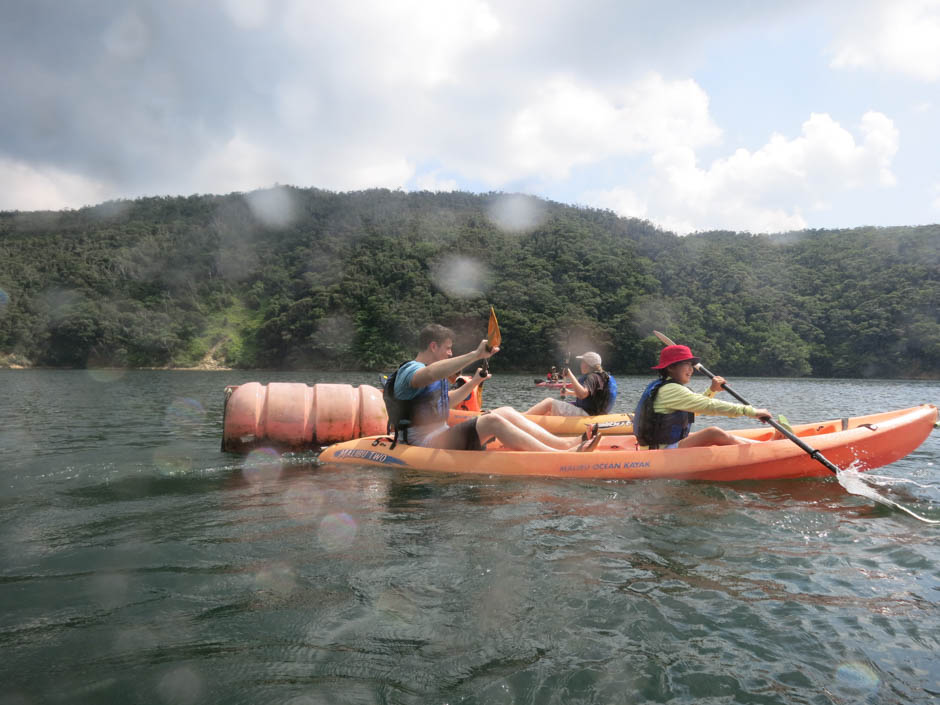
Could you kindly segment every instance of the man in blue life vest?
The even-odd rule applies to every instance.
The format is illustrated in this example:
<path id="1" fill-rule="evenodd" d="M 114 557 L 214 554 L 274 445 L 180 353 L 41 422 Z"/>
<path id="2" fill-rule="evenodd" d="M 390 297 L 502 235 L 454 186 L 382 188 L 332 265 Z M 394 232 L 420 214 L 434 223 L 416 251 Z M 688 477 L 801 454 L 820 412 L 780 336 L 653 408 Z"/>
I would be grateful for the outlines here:
<path id="1" fill-rule="evenodd" d="M 483 339 L 474 351 L 453 358 L 452 346 L 455 335 L 450 329 L 433 323 L 422 330 L 419 337 L 420 351 L 414 360 L 402 364 L 395 374 L 392 404 L 387 399 L 390 421 L 396 424 L 402 416 L 407 416 L 407 431 L 403 442 L 413 445 L 452 450 L 481 450 L 484 443 L 495 437 L 504 446 L 511 449 L 549 451 L 572 450 L 582 441 L 578 438 L 561 438 L 553 435 L 509 407 L 503 407 L 448 427 L 447 420 L 453 400 L 461 401 L 467 394 L 466 386 L 448 392 L 447 378 L 479 360 L 487 359 L 499 351 L 498 346 L 487 351 L 487 340 Z M 470 384 L 479 384 L 490 376 L 481 377 L 479 369 Z M 594 449 L 589 440 L 582 449 Z M 407 407 L 403 412 L 400 405 L 403 401 Z"/>
<path id="2" fill-rule="evenodd" d="M 743 445 L 754 441 L 735 436 L 720 428 L 713 426 L 694 432 L 689 432 L 696 413 L 732 417 L 746 416 L 763 420 L 773 418 L 768 410 L 747 405 L 722 401 L 711 397 L 722 390 L 725 379 L 719 376 L 714 377 L 708 390 L 701 395 L 686 388 L 694 372 L 694 365 L 700 361 L 686 345 L 670 345 L 661 350 L 659 364 L 651 368 L 659 371 L 660 376 L 646 387 L 636 407 L 633 423 L 638 444 L 653 449 L 665 449 L 715 445 Z"/>
<path id="3" fill-rule="evenodd" d="M 558 399 L 547 397 L 538 402 L 524 413 L 532 415 L 583 416 L 596 416 L 610 413 L 617 396 L 617 382 L 608 372 L 603 370 L 601 356 L 595 352 L 587 352 L 575 358 L 580 360 L 581 376 L 577 378 L 567 367 L 564 371 L 563 379 L 571 384 L 571 390 L 567 392 L 575 396 L 575 400 L 570 402 Z"/>

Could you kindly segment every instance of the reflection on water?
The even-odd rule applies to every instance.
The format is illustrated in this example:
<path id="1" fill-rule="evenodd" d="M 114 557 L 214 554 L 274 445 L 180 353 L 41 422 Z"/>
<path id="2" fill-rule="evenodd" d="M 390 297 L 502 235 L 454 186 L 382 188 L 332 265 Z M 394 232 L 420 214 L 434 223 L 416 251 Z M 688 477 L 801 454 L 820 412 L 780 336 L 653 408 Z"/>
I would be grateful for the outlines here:
<path id="1" fill-rule="evenodd" d="M 935 529 L 846 491 L 835 478 L 769 482 L 577 481 L 451 475 L 322 465 L 305 455 L 230 456 L 220 453 L 222 390 L 227 383 L 280 381 L 374 383 L 374 375 L 129 372 L 106 383 L 79 371 L 0 371 L 0 485 L 4 510 L 0 539 L 4 702 L 305 703 L 556 703 L 579 702 L 930 703 L 940 691 L 936 654 L 940 644 L 940 544 Z M 925 382 L 733 380 L 740 394 L 799 423 L 938 401 L 940 384 Z M 938 519 L 940 439 L 936 432 L 912 455 L 869 476 L 880 492 Z M 486 405 L 529 406 L 546 394 L 527 376 L 496 375 L 484 391 Z M 629 411 L 647 379 L 623 378 L 617 411 Z M 748 421 L 717 419 L 732 428 Z"/>

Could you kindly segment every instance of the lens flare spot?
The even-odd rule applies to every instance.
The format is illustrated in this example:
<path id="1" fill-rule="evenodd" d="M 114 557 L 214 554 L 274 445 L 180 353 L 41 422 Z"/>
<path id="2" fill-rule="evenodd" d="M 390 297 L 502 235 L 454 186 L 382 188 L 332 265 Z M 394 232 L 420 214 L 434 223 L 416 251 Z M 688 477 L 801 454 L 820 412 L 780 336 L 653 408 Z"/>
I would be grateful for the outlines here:
<path id="1" fill-rule="evenodd" d="M 866 664 L 858 662 L 848 662 L 840 665 L 836 670 L 836 677 L 841 684 L 859 690 L 871 690 L 876 688 L 880 683 L 880 678 L 872 668 Z"/>
<path id="2" fill-rule="evenodd" d="M 115 648 L 118 652 L 141 652 L 150 650 L 158 646 L 159 641 L 156 635 L 150 630 L 144 627 L 127 628 L 120 631 L 115 638 L 114 644 Z"/>
<path id="3" fill-rule="evenodd" d="M 287 595 L 294 591 L 297 582 L 295 572 L 289 565 L 281 563 L 276 563 L 264 567 L 255 574 L 255 582 L 258 589 L 263 591 L 281 596 Z"/>
<path id="4" fill-rule="evenodd" d="M 487 216 L 494 225 L 504 231 L 518 233 L 528 232 L 540 226 L 546 219 L 546 213 L 543 207 L 535 197 L 519 194 L 503 196 L 495 200 L 488 209 Z"/>
<path id="5" fill-rule="evenodd" d="M 296 207 L 291 193 L 282 186 L 269 189 L 255 191 L 246 195 L 245 199 L 254 217 L 264 225 L 271 228 L 285 227 L 291 224 L 296 218 Z"/>
<path id="6" fill-rule="evenodd" d="M 333 551 L 340 550 L 349 546 L 355 540 L 358 530 L 358 525 L 354 518 L 344 512 L 330 514 L 323 518 L 319 525 L 318 538 L 321 544 L 326 550 Z"/>
<path id="7" fill-rule="evenodd" d="M 118 574 L 103 574 L 95 577 L 92 581 L 90 589 L 91 594 L 94 600 L 104 607 L 111 609 L 118 607 L 125 603 L 128 590 L 128 581 L 125 576 Z"/>
<path id="8" fill-rule="evenodd" d="M 481 296 L 490 286 L 492 277 L 488 269 L 478 260 L 458 255 L 444 257 L 432 265 L 431 276 L 433 283 L 440 289 L 453 297 L 462 298 L 471 298 Z"/>
<path id="9" fill-rule="evenodd" d="M 176 398 L 167 406 L 165 417 L 170 426 L 182 431 L 191 431 L 201 426 L 206 420 L 206 412 L 201 403 L 193 398 Z"/>
<path id="10" fill-rule="evenodd" d="M 87 370 L 88 376 L 95 381 L 101 383 L 111 383 L 119 380 L 126 375 L 126 370 L 119 368 L 93 368 Z"/>
<path id="11" fill-rule="evenodd" d="M 284 508 L 287 515 L 296 521 L 303 522 L 312 522 L 318 517 L 324 501 L 322 492 L 317 489 L 312 483 L 305 483 L 293 486 L 285 492 Z"/>
<path id="12" fill-rule="evenodd" d="M 182 666 L 162 676 L 157 685 L 157 690 L 162 702 L 184 705 L 199 702 L 203 694 L 204 686 L 202 677 L 190 667 Z"/>
<path id="13" fill-rule="evenodd" d="M 244 477 L 252 483 L 261 483 L 276 479 L 280 475 L 282 464 L 281 456 L 277 451 L 271 448 L 258 448 L 251 451 L 244 459 L 242 469 Z"/>

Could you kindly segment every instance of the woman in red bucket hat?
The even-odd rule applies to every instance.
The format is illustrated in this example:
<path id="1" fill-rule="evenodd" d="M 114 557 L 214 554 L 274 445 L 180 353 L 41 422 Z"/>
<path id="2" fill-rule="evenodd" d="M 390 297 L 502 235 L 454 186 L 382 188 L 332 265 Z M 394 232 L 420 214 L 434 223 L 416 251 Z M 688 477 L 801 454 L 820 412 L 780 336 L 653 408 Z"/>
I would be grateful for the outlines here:
<path id="1" fill-rule="evenodd" d="M 704 394 L 695 393 L 685 386 L 690 382 L 696 365 L 700 360 L 686 345 L 669 345 L 661 350 L 659 363 L 651 368 L 659 371 L 659 378 L 650 383 L 642 394 L 635 411 L 634 430 L 638 444 L 654 449 L 665 448 L 684 448 L 697 446 L 746 444 L 753 441 L 734 436 L 715 426 L 692 432 L 691 427 L 696 413 L 732 417 L 747 416 L 766 420 L 772 417 L 769 411 L 713 398 L 725 382 L 724 378 L 715 375 Z"/>

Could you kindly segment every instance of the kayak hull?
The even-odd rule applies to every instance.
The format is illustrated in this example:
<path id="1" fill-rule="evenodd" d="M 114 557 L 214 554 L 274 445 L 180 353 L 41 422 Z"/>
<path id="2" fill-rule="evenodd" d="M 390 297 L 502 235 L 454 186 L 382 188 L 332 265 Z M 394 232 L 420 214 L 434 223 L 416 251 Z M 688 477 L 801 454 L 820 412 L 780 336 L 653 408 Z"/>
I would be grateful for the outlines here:
<path id="1" fill-rule="evenodd" d="M 448 451 L 399 444 L 393 449 L 387 438 L 380 436 L 359 439 L 329 446 L 318 456 L 322 462 L 436 471 L 448 473 L 604 479 L 635 479 L 666 478 L 718 481 L 755 480 L 829 476 L 831 472 L 791 441 L 765 426 L 731 432 L 737 435 L 762 441 L 754 444 L 666 450 L 637 449 L 634 436 L 623 435 L 605 436 L 591 453 L 511 451 L 491 445 L 484 451 Z M 839 419 L 795 426 L 793 431 L 838 467 L 860 471 L 883 466 L 902 458 L 922 444 L 937 423 L 937 408 L 931 404 L 847 419 Z"/>

